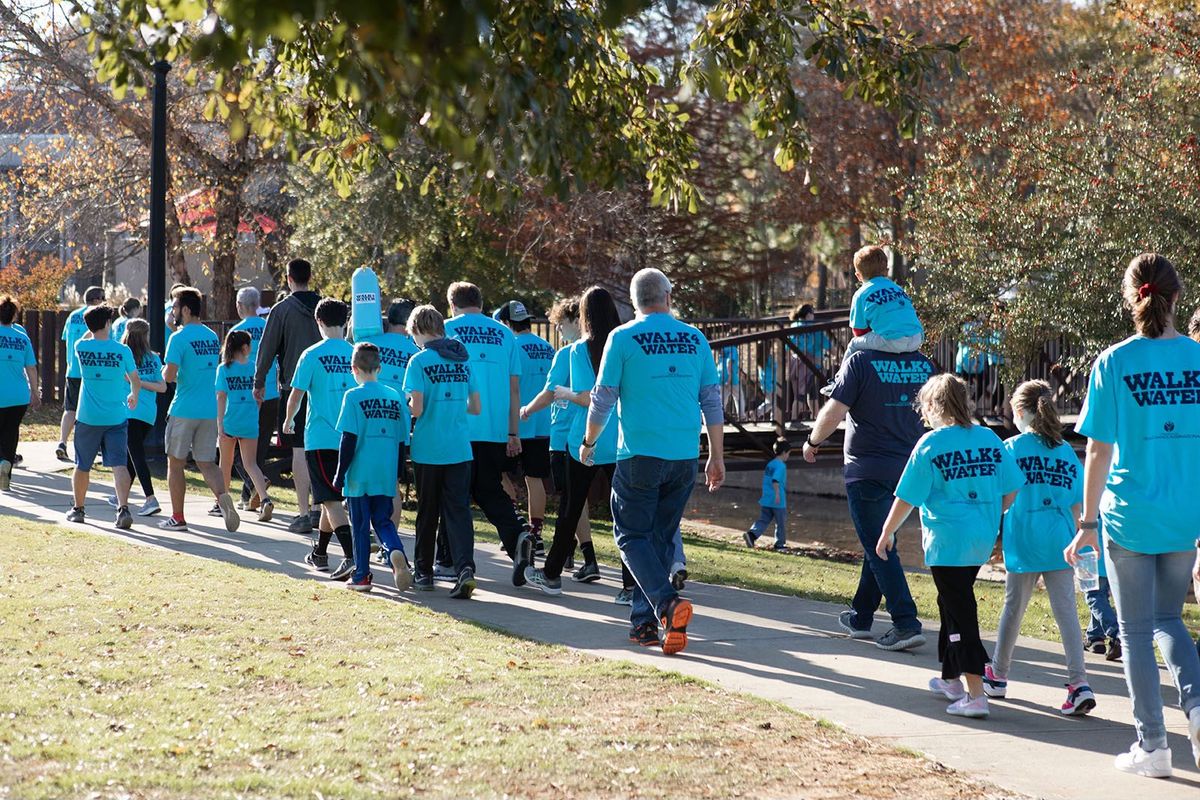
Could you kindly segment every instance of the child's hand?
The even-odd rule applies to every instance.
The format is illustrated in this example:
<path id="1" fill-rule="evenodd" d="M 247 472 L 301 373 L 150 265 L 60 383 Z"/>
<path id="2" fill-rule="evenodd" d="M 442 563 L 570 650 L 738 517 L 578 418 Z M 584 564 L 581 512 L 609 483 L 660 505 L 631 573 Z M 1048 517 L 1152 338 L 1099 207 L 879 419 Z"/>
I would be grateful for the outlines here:
<path id="1" fill-rule="evenodd" d="M 894 534 L 882 533 L 877 543 L 876 549 L 876 553 L 879 558 L 885 561 L 889 559 L 889 551 L 895 548 L 895 538 Z"/>
<path id="2" fill-rule="evenodd" d="M 573 399 L 576 393 L 568 387 L 564 386 L 556 386 L 554 390 L 554 395 L 555 399 L 561 401 L 566 400 L 568 401 Z"/>
<path id="3" fill-rule="evenodd" d="M 522 406 L 519 411 L 519 418 L 523 421 L 527 421 L 531 415 L 527 406 Z"/>
<path id="4" fill-rule="evenodd" d="M 295 432 L 295 424 L 293 419 L 287 419 L 284 423 L 282 430 L 283 433 L 287 435 L 293 435 Z"/>
<path id="5" fill-rule="evenodd" d="M 136 409 L 138 401 L 138 393 L 132 391 L 128 396 L 126 402 L 128 409 L 132 411 Z"/>
<path id="6" fill-rule="evenodd" d="M 1090 547 L 1098 552 L 1099 548 L 1098 535 L 1096 530 L 1078 530 L 1077 534 L 1070 544 L 1064 549 L 1063 553 L 1065 561 L 1073 567 L 1076 565 L 1081 550 Z"/>

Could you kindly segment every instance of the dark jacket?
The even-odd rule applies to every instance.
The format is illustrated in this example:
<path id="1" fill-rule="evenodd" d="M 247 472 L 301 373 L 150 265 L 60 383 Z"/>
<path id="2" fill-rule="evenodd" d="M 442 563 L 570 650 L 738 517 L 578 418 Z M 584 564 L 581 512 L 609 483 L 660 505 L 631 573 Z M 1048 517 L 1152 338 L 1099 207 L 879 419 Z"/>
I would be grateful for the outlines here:
<path id="1" fill-rule="evenodd" d="M 465 346 L 459 340 L 446 338 L 441 338 L 434 340 L 428 341 L 425 346 L 428 349 L 432 350 L 444 359 L 454 362 L 466 362 L 468 359 L 468 352 Z"/>
<path id="2" fill-rule="evenodd" d="M 271 310 L 267 318 L 257 355 L 254 382 L 255 389 L 264 388 L 266 376 L 273 361 L 279 361 L 278 377 L 279 387 L 285 401 L 297 363 L 301 355 L 307 348 L 321 340 L 314 313 L 321 296 L 312 291 L 297 291 L 276 304 Z"/>

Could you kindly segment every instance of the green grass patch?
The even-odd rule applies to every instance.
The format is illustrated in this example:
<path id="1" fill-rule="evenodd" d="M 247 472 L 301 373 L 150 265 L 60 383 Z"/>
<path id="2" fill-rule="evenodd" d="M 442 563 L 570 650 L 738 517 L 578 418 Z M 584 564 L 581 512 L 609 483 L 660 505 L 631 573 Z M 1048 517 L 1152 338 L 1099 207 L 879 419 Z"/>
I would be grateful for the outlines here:
<path id="1" fill-rule="evenodd" d="M 99 797 L 207 798 L 546 797 L 727 797 L 844 796 L 956 798 L 990 796 L 994 792 L 954 773 L 925 770 L 911 755 L 829 728 L 784 708 L 676 675 L 517 639 L 407 603 L 358 596 L 343 589 L 117 541 L 110 537 L 24 522 L 0 528 L 6 568 L 0 579 L 0 759 L 0 795 L 30 799 Z"/>

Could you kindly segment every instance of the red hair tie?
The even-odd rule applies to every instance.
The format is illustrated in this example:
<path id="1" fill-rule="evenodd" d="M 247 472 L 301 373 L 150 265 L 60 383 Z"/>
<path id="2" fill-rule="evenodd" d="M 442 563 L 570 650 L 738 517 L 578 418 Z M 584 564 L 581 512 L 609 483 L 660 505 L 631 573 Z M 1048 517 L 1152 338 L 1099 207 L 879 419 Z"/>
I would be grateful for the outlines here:
<path id="1" fill-rule="evenodd" d="M 1145 299 L 1157 292 L 1158 288 L 1153 282 L 1145 282 L 1138 289 L 1138 295 L 1140 299 Z"/>

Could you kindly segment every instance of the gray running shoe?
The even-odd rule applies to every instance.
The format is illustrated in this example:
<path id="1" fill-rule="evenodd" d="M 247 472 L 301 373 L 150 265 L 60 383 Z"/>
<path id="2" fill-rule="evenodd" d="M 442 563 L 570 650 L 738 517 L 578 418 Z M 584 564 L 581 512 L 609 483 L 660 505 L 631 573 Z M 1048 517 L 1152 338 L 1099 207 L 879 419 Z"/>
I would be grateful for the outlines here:
<path id="1" fill-rule="evenodd" d="M 85 521 L 85 510 L 81 507 L 75 507 L 70 510 L 66 516 L 67 522 L 81 523 Z"/>
<path id="2" fill-rule="evenodd" d="M 418 574 L 414 576 L 413 588 L 418 591 L 432 591 L 434 588 L 434 580 L 432 575 L 426 574 Z"/>
<path id="3" fill-rule="evenodd" d="M 13 464 L 7 460 L 0 460 L 0 491 L 7 491 L 10 489 Z"/>
<path id="4" fill-rule="evenodd" d="M 562 595 L 562 585 L 561 578 L 555 579 L 550 579 L 545 575 L 544 570 L 530 566 L 526 569 L 525 574 L 526 584 L 530 587 L 538 590 L 547 595 L 554 596 L 558 596 Z"/>
<path id="5" fill-rule="evenodd" d="M 476 583 L 473 572 L 470 568 L 464 568 L 458 577 L 454 586 L 449 593 L 450 597 L 456 599 L 469 599 L 472 595 L 476 587 Z"/>
<path id="6" fill-rule="evenodd" d="M 633 590 L 631 589 L 622 588 L 615 597 L 613 602 L 619 605 L 632 606 Z"/>
<path id="7" fill-rule="evenodd" d="M 138 516 L 149 516 L 160 513 L 161 509 L 160 505 L 155 496 L 152 495 L 146 499 L 137 513 Z"/>
<path id="8" fill-rule="evenodd" d="M 407 559 L 404 553 L 399 550 L 394 550 L 388 553 L 389 565 L 391 566 L 395 584 L 398 591 L 404 591 L 410 588 L 412 584 L 412 577 L 410 567 Z"/>
<path id="9" fill-rule="evenodd" d="M 532 534 L 527 530 L 518 535 L 513 562 L 512 581 L 513 586 L 522 586 L 526 582 L 525 570 L 533 564 L 533 541 Z"/>
<path id="10" fill-rule="evenodd" d="M 328 558 L 327 554 L 318 554 L 313 549 L 304 558 L 305 563 L 309 565 L 318 571 L 328 571 Z"/>
<path id="11" fill-rule="evenodd" d="M 597 562 L 586 563 L 579 569 L 573 573 L 572 578 L 575 582 L 588 583 L 599 581 L 601 577 Z"/>
<path id="12" fill-rule="evenodd" d="M 354 562 L 350 559 L 343 558 L 338 567 L 330 573 L 330 579 L 337 581 L 344 581 L 349 579 L 352 575 L 355 569 Z"/>
<path id="13" fill-rule="evenodd" d="M 221 512 L 225 526 L 228 532 L 236 532 L 240 526 L 241 519 L 236 509 L 232 496 L 228 493 L 223 493 L 218 500 L 218 506 Z"/>
<path id="14" fill-rule="evenodd" d="M 853 626 L 853 621 L 855 613 L 853 610 L 847 610 L 840 613 L 838 620 L 838 624 L 841 629 L 849 635 L 851 639 L 867 640 L 872 638 L 872 632 L 868 629 L 860 629 Z"/>
<path id="15" fill-rule="evenodd" d="M 289 524 L 287 529 L 289 533 L 302 534 L 307 534 L 312 532 L 313 528 L 309 516 L 306 514 L 296 516 Z"/>
<path id="16" fill-rule="evenodd" d="M 115 528 L 122 530 L 127 530 L 131 528 L 133 520 L 130 512 L 128 506 L 122 506 L 117 509 L 115 524 Z"/>
<path id="17" fill-rule="evenodd" d="M 920 631 L 899 631 L 895 628 L 891 628 L 875 642 L 878 649 L 889 651 L 900 651 L 912 649 L 925 644 L 927 640 Z"/>

